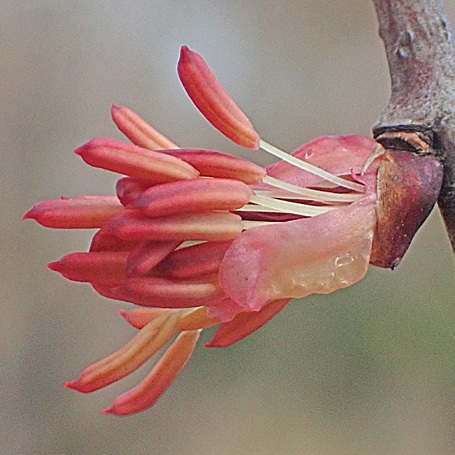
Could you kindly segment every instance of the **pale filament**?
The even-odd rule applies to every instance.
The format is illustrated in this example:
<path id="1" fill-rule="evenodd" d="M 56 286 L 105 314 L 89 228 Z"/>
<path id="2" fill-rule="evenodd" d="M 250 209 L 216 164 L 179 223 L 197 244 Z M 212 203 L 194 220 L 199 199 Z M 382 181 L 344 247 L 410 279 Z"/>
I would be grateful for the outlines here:
<path id="1" fill-rule="evenodd" d="M 363 185 L 358 183 L 349 181 L 342 178 L 338 177 L 311 164 L 303 161 L 285 152 L 262 140 L 260 140 L 260 148 L 269 153 L 303 170 L 307 171 L 339 186 L 362 193 L 366 190 Z"/>
<path id="2" fill-rule="evenodd" d="M 337 193 L 326 191 L 317 190 L 300 187 L 299 186 L 282 181 L 267 175 L 263 178 L 263 182 L 271 186 L 273 186 L 289 192 L 303 196 L 314 201 L 323 202 L 331 201 L 336 202 L 353 202 L 363 198 L 362 194 L 354 193 Z"/>
<path id="3" fill-rule="evenodd" d="M 298 215 L 308 217 L 316 216 L 326 212 L 332 210 L 339 208 L 338 206 L 323 206 L 325 207 L 302 204 L 270 198 L 262 196 L 255 195 L 250 198 L 250 201 L 259 205 L 278 210 L 284 213 L 289 213 Z"/>

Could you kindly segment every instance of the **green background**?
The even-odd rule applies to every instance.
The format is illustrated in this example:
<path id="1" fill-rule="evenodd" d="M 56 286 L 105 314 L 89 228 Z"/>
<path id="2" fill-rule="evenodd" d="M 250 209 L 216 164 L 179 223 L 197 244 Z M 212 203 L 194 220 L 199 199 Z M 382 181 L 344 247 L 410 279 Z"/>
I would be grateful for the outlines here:
<path id="1" fill-rule="evenodd" d="M 110 103 L 129 106 L 181 146 L 220 149 L 264 164 L 272 161 L 258 152 L 242 151 L 214 130 L 193 107 L 177 80 L 175 68 L 180 45 L 186 44 L 202 54 L 234 99 L 246 111 L 265 140 L 289 151 L 317 136 L 329 134 L 368 134 L 389 95 L 388 71 L 371 1 L 362 0 L 250 1 L 195 0 L 191 1 L 3 1 L 0 6 L 0 117 L 1 194 L 0 454 L 113 455 L 128 454 L 191 455 L 226 454 L 447 455 L 455 453 L 455 316 L 454 259 L 437 210 L 413 242 L 409 253 L 395 272 L 372 268 L 366 278 L 355 286 L 328 296 L 315 296 L 293 302 L 282 314 L 256 334 L 227 350 L 208 350 L 201 344 L 181 376 L 153 409 L 129 418 L 102 416 L 97 411 L 110 405 L 115 396 L 137 383 L 149 371 L 147 365 L 130 378 L 88 397 L 65 389 L 62 382 L 75 378 L 84 367 L 121 346 L 134 332 L 117 313 L 128 306 L 98 297 L 89 286 L 68 282 L 44 266 L 69 252 L 86 250 L 90 232 L 49 231 L 30 221 L 21 223 L 20 218 L 37 201 L 88 194 L 112 194 L 116 176 L 84 165 L 71 150 L 94 136 L 122 138 L 109 118 Z M 455 22 L 455 4 L 446 1 L 450 19 Z"/>

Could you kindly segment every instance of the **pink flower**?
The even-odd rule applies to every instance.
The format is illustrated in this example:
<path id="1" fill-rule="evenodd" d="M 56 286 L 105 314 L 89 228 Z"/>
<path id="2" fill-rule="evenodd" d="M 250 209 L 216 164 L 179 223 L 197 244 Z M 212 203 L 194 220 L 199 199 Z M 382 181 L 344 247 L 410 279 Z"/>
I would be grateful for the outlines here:
<path id="1" fill-rule="evenodd" d="M 103 296 L 135 304 L 139 307 L 121 314 L 140 332 L 123 348 L 85 369 L 77 379 L 65 386 L 87 394 L 119 380 L 138 368 L 166 344 L 172 343 L 150 374 L 135 388 L 117 398 L 111 407 L 101 412 L 122 415 L 138 412 L 153 405 L 179 373 L 191 355 L 202 329 L 221 324 L 208 347 L 227 347 L 253 333 L 270 320 L 293 299 L 316 293 L 325 294 L 354 284 L 367 273 L 376 225 L 377 176 L 378 166 L 388 159 L 375 141 L 361 136 L 321 137 L 288 154 L 263 141 L 248 119 L 226 93 L 200 56 L 184 46 L 178 68 L 180 78 L 191 99 L 212 124 L 233 141 L 248 148 L 261 149 L 278 157 L 281 161 L 265 169 L 253 163 L 217 151 L 180 149 L 128 108 L 112 106 L 112 119 L 134 145 L 108 139 L 95 139 L 75 150 L 87 164 L 124 175 L 117 183 L 117 197 L 87 196 L 43 202 L 34 206 L 25 216 L 51 228 L 96 228 L 89 251 L 70 254 L 48 266 L 70 280 L 88 282 Z"/>

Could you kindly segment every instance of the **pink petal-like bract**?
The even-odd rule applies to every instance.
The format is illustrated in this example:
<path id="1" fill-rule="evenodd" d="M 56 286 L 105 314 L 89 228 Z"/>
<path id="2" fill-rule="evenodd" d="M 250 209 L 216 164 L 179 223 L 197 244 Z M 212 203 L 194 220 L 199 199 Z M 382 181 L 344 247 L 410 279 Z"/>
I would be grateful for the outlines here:
<path id="1" fill-rule="evenodd" d="M 292 221 L 271 226 L 258 227 L 245 232 L 234 241 L 226 253 L 220 267 L 219 279 L 222 287 L 228 296 L 248 310 L 258 310 L 267 303 L 275 299 L 303 297 L 313 293 L 329 293 L 359 281 L 367 271 L 375 221 L 374 201 L 368 202 L 362 200 L 349 206 L 311 218 Z"/>
<path id="2" fill-rule="evenodd" d="M 355 135 L 350 136 L 325 136 L 319 137 L 307 143 L 295 150 L 292 154 L 293 156 L 327 171 L 335 175 L 343 175 L 360 174 L 365 163 L 372 154 L 378 145 L 374 140 L 363 136 Z M 320 182 L 321 178 L 316 175 L 300 169 L 284 161 L 281 161 L 277 163 L 267 167 L 267 174 L 278 179 L 303 187 L 310 187 Z"/>
<path id="3" fill-rule="evenodd" d="M 250 121 L 230 97 L 223 88 L 200 55 L 192 51 L 184 45 L 181 49 L 180 59 L 178 65 L 178 73 L 181 81 L 190 98 L 196 106 L 212 125 L 234 142 L 244 147 L 258 150 L 260 138 Z"/>

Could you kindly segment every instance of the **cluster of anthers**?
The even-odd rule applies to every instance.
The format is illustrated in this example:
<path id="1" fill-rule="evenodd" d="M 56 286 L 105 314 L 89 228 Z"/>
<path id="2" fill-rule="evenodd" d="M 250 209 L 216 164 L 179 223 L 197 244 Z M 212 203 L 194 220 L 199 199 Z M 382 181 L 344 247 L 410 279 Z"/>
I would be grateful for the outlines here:
<path id="1" fill-rule="evenodd" d="M 124 107 L 112 107 L 112 119 L 133 144 L 103 138 L 95 139 L 75 150 L 87 164 L 127 176 L 117 182 L 117 197 L 85 196 L 38 203 L 25 215 L 48 227 L 65 229 L 96 228 L 89 251 L 70 254 L 48 266 L 70 280 L 88 282 L 102 296 L 135 304 L 140 307 L 121 313 L 139 332 L 124 347 L 85 369 L 76 380 L 66 383 L 67 387 L 85 393 L 92 392 L 119 380 L 137 369 L 162 348 L 171 343 L 151 372 L 138 386 L 118 397 L 104 413 L 120 415 L 132 414 L 152 406 L 176 377 L 191 356 L 202 329 L 221 324 L 207 347 L 225 347 L 237 342 L 260 328 L 285 307 L 291 299 L 315 293 L 329 293 L 357 282 L 367 271 L 376 219 L 375 211 L 377 160 L 372 163 L 378 143 L 363 136 L 327 137 L 319 138 L 288 154 L 262 140 L 248 119 L 226 93 L 200 56 L 184 46 L 178 66 L 179 76 L 189 96 L 207 119 L 231 140 L 244 147 L 262 150 L 278 157 L 280 161 L 266 168 L 217 151 L 182 149 L 160 134 L 135 113 Z"/>

